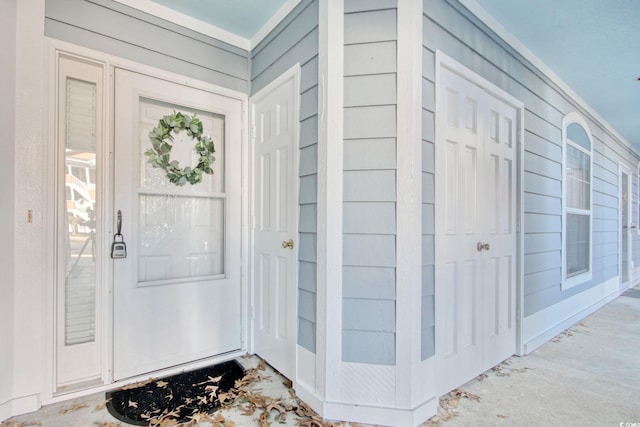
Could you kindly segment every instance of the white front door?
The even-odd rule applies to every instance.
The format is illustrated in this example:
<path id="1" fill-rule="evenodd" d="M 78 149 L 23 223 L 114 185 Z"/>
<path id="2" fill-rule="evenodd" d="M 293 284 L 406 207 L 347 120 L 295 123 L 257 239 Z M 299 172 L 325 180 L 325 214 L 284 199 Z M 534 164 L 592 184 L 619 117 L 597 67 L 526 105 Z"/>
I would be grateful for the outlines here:
<path id="1" fill-rule="evenodd" d="M 127 248 L 127 257 L 113 260 L 114 333 L 113 376 L 117 380 L 241 349 L 242 345 L 241 300 L 241 128 L 242 104 L 240 100 L 123 70 L 115 69 L 115 114 L 114 122 L 115 156 L 114 211 L 122 211 L 122 232 Z M 144 154 L 151 146 L 148 135 L 162 117 L 175 112 L 197 116 L 203 121 L 204 135 L 210 135 L 215 145 L 214 175 L 206 175 L 200 184 L 180 186 L 170 183 L 162 169 L 153 168 Z M 196 164 L 195 142 L 183 131 L 175 135 L 171 157 L 183 167 Z"/>
<path id="2" fill-rule="evenodd" d="M 518 123 L 517 109 L 447 68 L 442 67 L 439 77 L 439 89 L 437 111 L 437 132 L 435 148 L 436 168 L 436 273 L 435 278 L 436 350 L 439 394 L 445 393 L 469 380 L 513 354 L 516 346 L 515 324 L 516 240 L 516 139 Z"/>
<path id="3" fill-rule="evenodd" d="M 252 98 L 252 117 L 254 136 L 252 143 L 254 170 L 253 195 L 253 303 L 255 314 L 253 327 L 254 351 L 285 376 L 294 380 L 295 360 L 297 301 L 296 264 L 297 254 L 297 167 L 298 161 L 297 124 L 297 75 L 294 71 L 288 78 L 276 81 Z"/>

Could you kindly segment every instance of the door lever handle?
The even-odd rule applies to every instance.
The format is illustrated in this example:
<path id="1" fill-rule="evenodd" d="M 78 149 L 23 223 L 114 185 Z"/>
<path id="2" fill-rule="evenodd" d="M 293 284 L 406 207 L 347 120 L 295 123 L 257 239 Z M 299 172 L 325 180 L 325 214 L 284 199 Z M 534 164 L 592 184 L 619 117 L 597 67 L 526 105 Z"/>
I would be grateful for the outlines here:
<path id="1" fill-rule="evenodd" d="M 287 248 L 293 250 L 294 246 L 294 243 L 292 239 L 288 239 L 290 240 L 284 241 L 282 243 L 282 248 L 287 249 Z"/>

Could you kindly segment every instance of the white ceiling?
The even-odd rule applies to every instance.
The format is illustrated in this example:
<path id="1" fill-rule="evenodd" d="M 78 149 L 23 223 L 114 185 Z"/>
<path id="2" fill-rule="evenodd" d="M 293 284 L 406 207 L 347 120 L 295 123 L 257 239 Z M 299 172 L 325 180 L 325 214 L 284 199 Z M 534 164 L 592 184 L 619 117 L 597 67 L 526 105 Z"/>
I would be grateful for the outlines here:
<path id="1" fill-rule="evenodd" d="M 640 26 L 640 0 L 475 0 L 507 30 L 518 39 L 608 122 L 615 129 L 640 152 L 640 80 Z"/>
<path id="2" fill-rule="evenodd" d="M 154 2 L 170 8 L 187 15 L 240 36 L 246 39 L 251 39 L 288 0 L 167 0 L 153 0 Z"/>
<path id="3" fill-rule="evenodd" d="M 640 22 L 640 0 L 463 0 L 463 3 L 476 3 L 497 20 L 509 32 L 523 44 L 569 86 L 640 152 L 640 80 Z M 295 4 L 295 0 L 152 0 L 157 3 L 249 40 L 253 39 L 279 10 Z"/>

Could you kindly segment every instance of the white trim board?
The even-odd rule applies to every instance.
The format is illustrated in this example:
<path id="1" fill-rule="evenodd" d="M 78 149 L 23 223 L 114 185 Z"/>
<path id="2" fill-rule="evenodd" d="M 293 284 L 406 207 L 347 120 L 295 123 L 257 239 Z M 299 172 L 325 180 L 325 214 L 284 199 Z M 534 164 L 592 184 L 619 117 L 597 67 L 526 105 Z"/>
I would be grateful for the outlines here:
<path id="1" fill-rule="evenodd" d="M 214 38 L 232 45 L 249 51 L 264 39 L 276 26 L 282 20 L 302 1 L 300 0 L 287 0 L 251 38 L 249 39 L 200 20 L 150 0 L 114 0 L 120 3 L 130 7 L 176 24 L 197 32 Z"/>
<path id="2" fill-rule="evenodd" d="M 609 280 L 524 318 L 523 325 L 523 336 L 522 345 L 518 354 L 523 355 L 530 353 L 563 331 L 589 315 L 619 296 L 619 277 L 615 276 Z"/>
<path id="3" fill-rule="evenodd" d="M 325 419 L 350 420 L 354 420 L 361 423 L 398 427 L 417 426 L 424 422 L 437 413 L 439 402 L 438 397 L 433 397 L 411 408 L 406 409 L 396 408 L 373 407 L 355 404 L 348 404 L 333 402 L 324 403 L 322 415 Z"/>
<path id="4" fill-rule="evenodd" d="M 39 394 L 31 395 L 14 398 L 0 404 L 0 423 L 3 421 L 12 417 L 24 414 L 38 410 L 42 405 Z"/>
<path id="5" fill-rule="evenodd" d="M 626 148 L 634 152 L 637 152 L 630 143 L 621 135 L 594 109 L 540 59 L 534 54 L 516 37 L 474 0 L 458 0 L 460 3 L 498 35 L 502 39 L 524 57 L 528 61 L 537 68 L 571 98 L 575 101 L 594 118 L 599 121 L 603 128 L 620 141 L 626 144 Z"/>
<path id="6" fill-rule="evenodd" d="M 317 277 L 316 370 L 317 390 L 324 400 L 338 400 L 342 365 L 342 285 L 343 203 L 343 112 L 344 96 L 343 92 L 344 72 L 344 3 L 330 0 L 319 0 L 318 109 L 317 254 Z"/>

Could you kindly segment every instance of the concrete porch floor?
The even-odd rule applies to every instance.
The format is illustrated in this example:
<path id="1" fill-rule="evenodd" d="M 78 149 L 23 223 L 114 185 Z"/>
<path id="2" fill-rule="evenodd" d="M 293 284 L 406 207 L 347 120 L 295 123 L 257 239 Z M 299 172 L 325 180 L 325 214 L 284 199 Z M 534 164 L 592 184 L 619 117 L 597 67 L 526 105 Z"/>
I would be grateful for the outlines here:
<path id="1" fill-rule="evenodd" d="M 476 378 L 442 399 L 438 414 L 423 426 L 606 426 L 640 427 L 640 289 L 633 289 L 566 331 L 527 356 L 511 358 Z M 38 411 L 0 423 L 0 427 L 14 427 L 39 426 L 45 427 L 126 426 L 113 418 L 103 407 L 104 394 L 100 393 L 82 398 L 47 406 Z M 282 378 L 267 367 L 265 373 L 269 377 L 255 386 L 259 393 L 295 405 L 295 396 L 291 396 Z M 219 425 L 260 426 L 260 410 L 246 416 L 239 407 L 220 411 L 225 420 L 233 423 Z M 310 419 L 289 412 L 281 424 L 272 418 L 278 414 L 272 412 L 271 422 L 274 426 L 315 425 L 308 423 Z M 240 360 L 247 367 L 255 367 L 260 360 L 252 356 Z M 213 426 L 217 424 L 206 422 L 192 425 Z M 343 423 L 334 423 L 339 426 L 350 426 Z"/>

